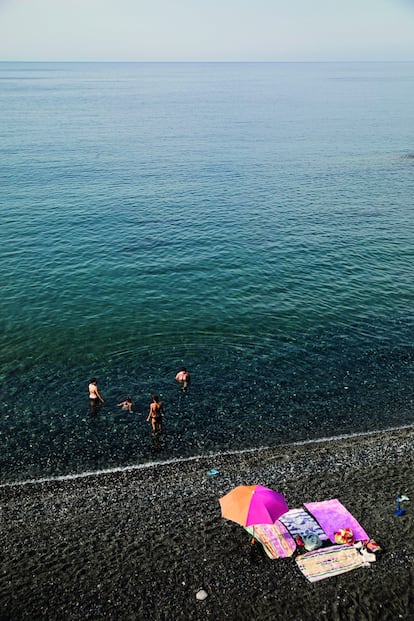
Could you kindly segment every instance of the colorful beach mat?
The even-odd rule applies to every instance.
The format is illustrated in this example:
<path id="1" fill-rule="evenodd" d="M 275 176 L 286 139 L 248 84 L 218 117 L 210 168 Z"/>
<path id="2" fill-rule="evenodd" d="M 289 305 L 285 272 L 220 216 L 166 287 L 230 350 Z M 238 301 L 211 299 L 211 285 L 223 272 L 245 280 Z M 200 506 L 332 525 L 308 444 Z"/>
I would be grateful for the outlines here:
<path id="1" fill-rule="evenodd" d="M 302 538 L 310 534 L 316 534 L 322 542 L 328 539 L 328 538 L 324 531 L 312 516 L 302 508 L 292 509 L 284 514 L 279 519 L 286 527 L 294 538 L 298 536 Z"/>
<path id="2" fill-rule="evenodd" d="M 309 552 L 301 556 L 297 557 L 296 562 L 299 569 L 310 582 L 316 582 L 320 580 L 348 572 L 354 569 L 364 566 L 364 561 L 362 557 L 353 546 L 345 545 L 338 545 Z"/>
<path id="3" fill-rule="evenodd" d="M 262 544 L 265 551 L 268 556 L 273 559 L 289 557 L 293 554 L 296 549 L 296 543 L 283 524 L 277 521 L 273 524 L 265 524 L 248 526 L 246 529 L 254 538 Z"/>
<path id="4" fill-rule="evenodd" d="M 353 532 L 355 541 L 370 539 L 368 535 L 351 513 L 344 507 L 338 499 L 333 499 L 317 502 L 303 503 L 308 511 L 318 522 L 332 543 L 335 543 L 334 533 L 341 529 L 350 528 Z"/>

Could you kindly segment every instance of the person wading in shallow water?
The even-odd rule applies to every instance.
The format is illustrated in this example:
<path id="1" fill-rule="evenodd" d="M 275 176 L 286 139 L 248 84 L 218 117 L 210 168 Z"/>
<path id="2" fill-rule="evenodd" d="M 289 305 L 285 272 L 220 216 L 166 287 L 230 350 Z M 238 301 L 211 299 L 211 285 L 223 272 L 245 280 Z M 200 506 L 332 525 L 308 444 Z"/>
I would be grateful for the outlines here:
<path id="1" fill-rule="evenodd" d="M 185 367 L 182 367 L 178 373 L 177 373 L 175 378 L 177 382 L 181 385 L 182 392 L 186 392 L 189 384 L 191 380 L 190 375 L 190 374 Z"/>
<path id="2" fill-rule="evenodd" d="M 152 429 L 153 433 L 162 433 L 162 416 L 164 413 L 164 407 L 163 403 L 159 401 L 159 396 L 155 393 L 152 397 L 152 403 L 150 404 L 149 413 L 147 418 L 147 422 L 151 421 Z"/>
<path id="3" fill-rule="evenodd" d="M 94 415 L 98 412 L 104 402 L 104 400 L 101 395 L 98 389 L 97 382 L 97 378 L 91 378 L 89 385 L 89 399 L 91 414 Z"/>

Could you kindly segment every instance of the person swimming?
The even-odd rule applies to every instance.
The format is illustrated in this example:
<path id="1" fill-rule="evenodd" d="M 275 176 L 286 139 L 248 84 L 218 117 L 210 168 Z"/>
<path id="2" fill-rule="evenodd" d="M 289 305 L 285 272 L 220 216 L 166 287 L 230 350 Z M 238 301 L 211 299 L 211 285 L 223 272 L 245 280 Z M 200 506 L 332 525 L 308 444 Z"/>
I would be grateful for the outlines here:
<path id="1" fill-rule="evenodd" d="M 116 404 L 124 410 L 126 410 L 130 413 L 132 413 L 133 412 L 132 407 L 133 409 L 133 404 L 132 400 L 130 396 L 127 396 L 125 400 L 118 404 Z"/>

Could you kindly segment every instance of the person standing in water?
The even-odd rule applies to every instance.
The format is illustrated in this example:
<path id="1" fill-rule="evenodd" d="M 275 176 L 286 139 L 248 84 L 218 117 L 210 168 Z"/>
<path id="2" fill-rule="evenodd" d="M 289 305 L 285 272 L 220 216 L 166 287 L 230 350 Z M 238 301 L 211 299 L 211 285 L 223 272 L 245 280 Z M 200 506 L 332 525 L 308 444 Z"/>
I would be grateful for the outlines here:
<path id="1" fill-rule="evenodd" d="M 104 402 L 104 400 L 101 395 L 98 389 L 97 382 L 97 378 L 91 378 L 89 385 L 89 399 L 91 414 L 95 415 L 97 413 Z"/>
<path id="2" fill-rule="evenodd" d="M 150 422 L 151 420 L 152 430 L 154 434 L 162 432 L 162 417 L 164 413 L 164 406 L 162 402 L 160 402 L 159 397 L 156 393 L 152 397 L 152 401 L 150 405 L 148 417 L 145 421 Z"/>
<path id="3" fill-rule="evenodd" d="M 191 374 L 187 371 L 186 367 L 182 367 L 178 373 L 177 373 L 175 378 L 177 382 L 181 385 L 182 392 L 186 392 L 189 384 L 191 380 L 190 375 Z"/>

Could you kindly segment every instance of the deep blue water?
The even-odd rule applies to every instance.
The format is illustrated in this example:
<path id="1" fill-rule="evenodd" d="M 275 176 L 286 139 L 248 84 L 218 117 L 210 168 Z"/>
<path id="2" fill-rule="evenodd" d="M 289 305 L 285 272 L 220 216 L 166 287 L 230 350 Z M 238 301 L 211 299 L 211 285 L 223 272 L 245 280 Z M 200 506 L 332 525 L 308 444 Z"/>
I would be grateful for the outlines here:
<path id="1" fill-rule="evenodd" d="M 413 421 L 414 183 L 414 63 L 216 63 L 174 64 L 0 63 L 0 327 L 0 479 L 10 481 L 123 465 L 402 425 Z M 145 418 L 152 391 L 159 392 L 167 408 L 163 440 L 152 441 Z M 88 412 L 87 383 L 95 375 L 106 404 L 95 419 Z M 194 378 L 188 394 L 181 395 L 173 376 L 184 363 Z M 134 415 L 124 414 L 115 405 L 130 393 L 135 403 Z"/>

